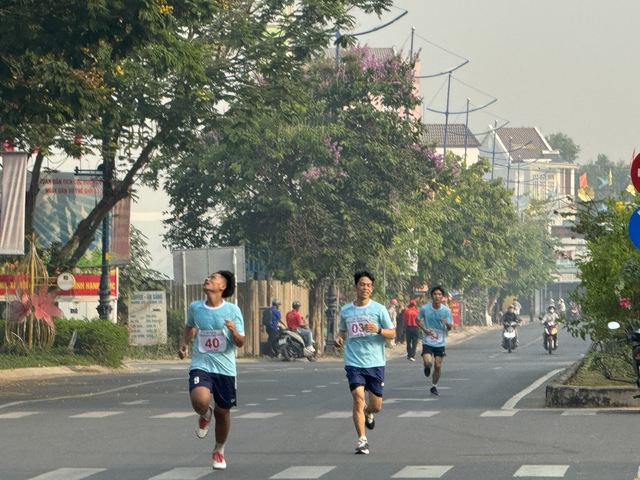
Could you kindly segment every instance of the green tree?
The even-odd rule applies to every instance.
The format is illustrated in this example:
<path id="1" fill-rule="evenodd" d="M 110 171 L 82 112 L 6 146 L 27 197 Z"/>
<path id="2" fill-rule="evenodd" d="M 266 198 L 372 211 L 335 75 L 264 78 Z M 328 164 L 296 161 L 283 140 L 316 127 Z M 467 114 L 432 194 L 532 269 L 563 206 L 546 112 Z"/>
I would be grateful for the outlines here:
<path id="1" fill-rule="evenodd" d="M 103 219 L 119 200 L 129 195 L 136 182 L 156 184 L 159 171 L 199 145 L 201 133 L 218 125 L 224 108 L 239 105 L 253 109 L 277 108 L 286 112 L 292 101 L 286 86 L 312 54 L 325 47 L 336 29 L 346 30 L 354 23 L 349 11 L 355 6 L 377 14 L 390 6 L 391 0 L 323 0 L 315 1 L 273 0 L 199 0 L 172 5 L 163 0 L 41 2 L 36 0 L 6 0 L 0 8 L 0 28 L 4 32 L 0 44 L 0 114 L 3 138 L 14 142 L 18 148 L 36 153 L 27 202 L 27 232 L 31 231 L 40 172 L 45 156 L 57 148 L 71 155 L 97 154 L 102 160 L 105 183 L 103 198 L 78 226 L 70 240 L 52 255 L 59 262 L 50 268 L 68 268 L 76 264 L 91 243 Z"/>
<path id="2" fill-rule="evenodd" d="M 552 148 L 559 150 L 561 156 L 564 161 L 572 163 L 577 160 L 581 150 L 580 146 L 576 145 L 572 139 L 566 134 L 560 132 L 548 135 L 546 139 Z"/>
<path id="3" fill-rule="evenodd" d="M 354 268 L 379 266 L 380 257 L 389 253 L 396 237 L 412 225 L 408 205 L 429 196 L 456 173 L 422 144 L 423 126 L 408 114 L 419 102 L 413 87 L 413 64 L 394 54 L 382 59 L 365 46 L 344 52 L 338 70 L 333 59 L 319 58 L 309 65 L 304 82 L 292 86 L 299 101 L 299 109 L 285 114 L 270 111 L 265 115 L 252 115 L 253 125 L 248 123 L 244 109 L 233 109 L 225 127 L 203 141 L 202 155 L 191 157 L 188 169 L 173 169 L 168 186 L 172 205 L 168 242 L 172 245 L 192 247 L 241 243 L 278 278 L 314 282 L 326 277 L 350 278 Z"/>

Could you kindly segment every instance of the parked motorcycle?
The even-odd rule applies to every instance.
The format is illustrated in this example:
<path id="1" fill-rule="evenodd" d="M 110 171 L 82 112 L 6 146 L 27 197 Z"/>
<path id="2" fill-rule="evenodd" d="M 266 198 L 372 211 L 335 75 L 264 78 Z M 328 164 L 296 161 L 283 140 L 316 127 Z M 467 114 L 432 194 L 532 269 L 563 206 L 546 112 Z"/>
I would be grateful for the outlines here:
<path id="1" fill-rule="evenodd" d="M 510 353 L 517 348 L 517 337 L 516 330 L 518 323 L 514 321 L 509 322 L 505 322 L 503 325 L 502 340 L 502 346 Z"/>
<path id="2" fill-rule="evenodd" d="M 640 329 L 636 329 L 627 333 L 625 339 L 628 342 L 632 345 L 632 364 L 636 378 L 636 384 L 640 389 Z M 608 329 L 615 330 L 620 328 L 620 324 L 614 321 L 608 323 Z"/>
<path id="3" fill-rule="evenodd" d="M 306 358 L 312 362 L 317 360 L 317 350 L 315 341 L 312 342 L 313 352 L 308 349 L 305 349 L 304 341 L 301 335 L 295 330 L 284 329 L 279 331 L 278 342 L 278 346 L 279 352 L 285 361 L 292 361 L 298 358 Z"/>
<path id="4" fill-rule="evenodd" d="M 551 355 L 557 348 L 558 332 L 558 322 L 555 320 L 551 321 L 544 322 L 544 347 Z"/>

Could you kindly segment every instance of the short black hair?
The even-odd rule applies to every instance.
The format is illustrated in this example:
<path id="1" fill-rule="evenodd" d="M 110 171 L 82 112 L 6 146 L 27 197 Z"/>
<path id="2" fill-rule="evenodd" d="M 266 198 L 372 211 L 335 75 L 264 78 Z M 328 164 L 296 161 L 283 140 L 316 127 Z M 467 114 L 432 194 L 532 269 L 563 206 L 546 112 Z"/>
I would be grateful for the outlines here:
<path id="1" fill-rule="evenodd" d="M 438 290 L 441 292 L 442 296 L 446 296 L 446 293 L 443 287 L 439 285 L 435 285 L 437 286 L 432 287 L 430 291 L 430 295 L 433 295 L 434 292 Z"/>
<path id="2" fill-rule="evenodd" d="M 366 271 L 359 271 L 354 274 L 354 285 L 357 285 L 359 281 L 362 277 L 366 277 L 370 279 L 373 285 L 374 283 L 375 285 L 375 279 L 374 277 L 370 272 Z"/>
<path id="3" fill-rule="evenodd" d="M 233 296 L 235 292 L 235 277 L 233 273 L 229 271 L 225 270 L 220 270 L 215 273 L 220 275 L 225 278 L 226 282 L 226 287 L 222 294 L 222 298 L 227 298 Z"/>

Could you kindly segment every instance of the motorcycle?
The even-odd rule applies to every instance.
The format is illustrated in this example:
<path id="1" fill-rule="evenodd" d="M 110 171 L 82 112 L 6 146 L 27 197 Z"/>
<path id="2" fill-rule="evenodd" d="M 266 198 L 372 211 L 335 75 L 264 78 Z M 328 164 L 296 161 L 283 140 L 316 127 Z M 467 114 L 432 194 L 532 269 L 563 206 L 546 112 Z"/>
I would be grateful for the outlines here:
<path id="1" fill-rule="evenodd" d="M 502 341 L 502 345 L 510 354 L 517 346 L 517 341 L 516 330 L 518 323 L 514 321 L 508 321 L 503 324 Z"/>
<path id="2" fill-rule="evenodd" d="M 636 378 L 636 384 L 640 389 L 640 328 L 635 330 L 631 331 L 626 334 L 625 340 L 632 345 L 632 364 Z M 620 328 L 620 324 L 614 321 L 608 323 L 608 329 L 615 330 Z"/>
<path id="3" fill-rule="evenodd" d="M 544 347 L 550 355 L 557 348 L 558 332 L 558 322 L 555 320 L 549 321 L 543 324 L 544 326 Z"/>
<path id="4" fill-rule="evenodd" d="M 304 338 L 295 330 L 284 329 L 279 331 L 278 340 L 278 350 L 280 354 L 285 361 L 292 361 L 298 358 L 306 358 L 312 362 L 317 360 L 317 350 L 315 341 L 312 340 L 313 352 L 305 348 Z"/>

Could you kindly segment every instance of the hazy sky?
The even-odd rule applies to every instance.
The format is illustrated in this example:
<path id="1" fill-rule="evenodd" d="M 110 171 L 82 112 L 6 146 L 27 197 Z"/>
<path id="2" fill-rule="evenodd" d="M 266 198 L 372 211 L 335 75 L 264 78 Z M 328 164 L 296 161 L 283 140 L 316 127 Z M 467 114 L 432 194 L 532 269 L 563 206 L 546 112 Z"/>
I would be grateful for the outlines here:
<path id="1" fill-rule="evenodd" d="M 604 154 L 614 161 L 630 161 L 634 148 L 640 149 L 640 89 L 638 85 L 640 78 L 640 27 L 640 3 L 636 0 L 452 0 L 397 0 L 394 9 L 380 21 L 373 16 L 361 20 L 355 32 L 361 32 L 391 20 L 406 9 L 409 13 L 392 25 L 369 35 L 358 37 L 360 41 L 376 47 L 393 46 L 408 54 L 410 47 L 411 28 L 415 26 L 414 51 L 420 50 L 421 74 L 428 75 L 446 71 L 461 64 L 466 59 L 470 62 L 452 73 L 449 111 L 464 112 L 469 97 L 473 106 L 479 107 L 497 97 L 497 102 L 469 116 L 469 125 L 474 133 L 486 132 L 488 125 L 508 123 L 509 127 L 538 127 L 544 136 L 559 132 L 567 134 L 581 149 L 580 162 L 595 160 L 598 154 Z M 421 81 L 421 91 L 426 105 L 433 110 L 446 111 L 447 75 Z M 426 123 L 445 123 L 445 116 L 426 111 Z M 465 115 L 452 115 L 448 123 L 465 123 Z"/>
<path id="2" fill-rule="evenodd" d="M 395 47 L 408 55 L 410 47 L 411 29 L 415 26 L 414 51 L 420 50 L 421 75 L 430 75 L 449 70 L 468 60 L 466 65 L 452 73 L 449 112 L 465 112 L 468 97 L 472 108 L 479 107 L 496 98 L 497 102 L 468 116 L 470 128 L 481 140 L 489 125 L 508 123 L 508 127 L 538 127 L 544 136 L 559 132 L 567 134 L 581 149 L 580 161 L 592 161 L 602 152 L 614 161 L 629 161 L 635 147 L 640 153 L 640 126 L 638 121 L 640 104 L 640 63 L 638 59 L 640 51 L 640 1 L 636 0 L 402 0 L 398 0 L 394 9 L 380 20 L 373 16 L 359 19 L 355 32 L 363 32 L 393 19 L 405 10 L 410 12 L 392 25 L 358 39 L 374 47 Z M 149 239 L 149 246 L 154 258 L 154 268 L 173 277 L 170 252 L 160 246 L 162 211 L 169 209 L 165 196 L 144 191 L 133 213 L 133 222 Z M 447 75 L 421 80 L 421 91 L 426 106 L 434 110 L 446 111 Z M 426 123 L 445 123 L 445 116 L 424 110 Z M 448 123 L 465 123 L 465 115 L 451 113 Z"/>

